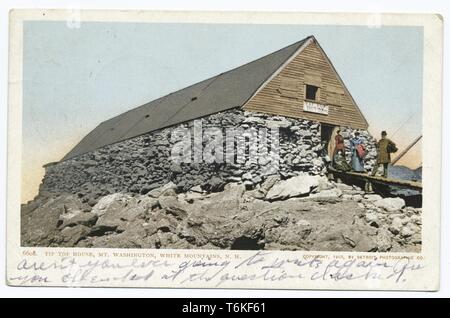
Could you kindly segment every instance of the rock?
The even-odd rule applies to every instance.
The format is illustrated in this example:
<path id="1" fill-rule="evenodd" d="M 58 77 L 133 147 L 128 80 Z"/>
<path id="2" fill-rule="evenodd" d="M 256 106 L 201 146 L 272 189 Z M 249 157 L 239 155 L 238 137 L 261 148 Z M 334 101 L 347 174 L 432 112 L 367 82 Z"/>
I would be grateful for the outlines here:
<path id="1" fill-rule="evenodd" d="M 252 178 L 251 181 L 253 184 L 257 184 L 262 182 L 262 178 L 260 176 L 256 176 Z"/>
<path id="2" fill-rule="evenodd" d="M 98 200 L 96 198 L 90 197 L 87 202 L 90 207 L 91 207 L 95 206 L 98 202 Z"/>
<path id="3" fill-rule="evenodd" d="M 274 120 L 267 120 L 266 122 L 266 126 L 269 128 L 275 128 L 286 129 L 290 127 L 292 125 L 290 121 L 284 118 L 280 118 L 282 119 L 278 121 Z"/>
<path id="4" fill-rule="evenodd" d="M 365 252 L 372 252 L 377 250 L 377 244 L 371 237 L 367 236 L 362 236 L 355 246 L 355 250 Z"/>
<path id="5" fill-rule="evenodd" d="M 412 217 L 411 215 L 410 221 L 416 224 L 417 225 L 422 225 L 422 221 L 421 216 L 417 215 L 413 215 Z"/>
<path id="6" fill-rule="evenodd" d="M 314 158 L 313 160 L 312 158 L 311 164 L 312 162 L 313 166 L 319 166 L 323 165 L 323 160 L 320 158 Z"/>
<path id="7" fill-rule="evenodd" d="M 336 188 L 331 182 L 330 183 L 326 177 L 323 177 L 319 179 L 319 184 L 317 188 L 318 191 L 328 190 Z M 342 191 L 341 192 L 342 194 Z"/>
<path id="8" fill-rule="evenodd" d="M 77 199 L 73 199 L 73 198 L 69 196 L 65 198 L 63 203 L 56 203 L 57 205 L 61 204 L 62 208 L 62 212 L 60 215 L 60 219 L 69 219 L 83 212 L 88 206 L 84 204 L 80 204 L 80 201 Z"/>
<path id="9" fill-rule="evenodd" d="M 365 214 L 365 219 L 368 224 L 375 227 L 379 227 L 380 225 L 380 221 L 376 213 L 374 212 L 369 212 Z"/>
<path id="10" fill-rule="evenodd" d="M 412 244 L 421 244 L 422 242 L 422 238 L 420 233 L 416 233 L 412 235 L 409 240 Z"/>
<path id="11" fill-rule="evenodd" d="M 171 218 L 165 217 L 156 222 L 156 226 L 155 226 L 157 230 L 161 230 L 163 232 L 174 232 L 177 226 L 177 222 L 173 219 Z M 147 227 L 147 234 L 151 233 L 150 232 Z"/>
<path id="12" fill-rule="evenodd" d="M 150 202 L 154 199 L 150 198 L 145 200 L 140 197 L 130 197 L 126 200 L 121 199 L 111 204 L 104 209 L 99 217 L 92 230 L 95 235 L 100 235 L 105 232 L 113 231 L 124 232 L 130 224 L 137 219 L 144 218 L 149 209 Z"/>
<path id="13" fill-rule="evenodd" d="M 152 190 L 147 193 L 147 195 L 154 198 L 158 198 L 161 196 L 169 194 L 170 195 L 175 195 L 175 190 L 177 189 L 177 185 L 171 181 L 163 186 Z"/>
<path id="14" fill-rule="evenodd" d="M 205 209 L 210 211 L 211 210 L 227 211 L 227 212 L 237 208 L 240 206 L 240 202 L 242 198 L 245 191 L 244 185 L 231 183 L 232 184 L 227 184 L 223 192 L 215 193 L 211 194 L 205 202 Z"/>
<path id="15" fill-rule="evenodd" d="M 337 188 L 332 188 L 334 189 L 324 190 L 323 190 L 317 193 L 312 194 L 309 196 L 310 198 L 319 199 L 336 199 L 343 195 L 341 190 Z"/>
<path id="16" fill-rule="evenodd" d="M 251 181 L 253 177 L 251 173 L 249 172 L 245 173 L 244 173 L 241 178 L 243 179 L 241 180 L 247 180 Z"/>
<path id="17" fill-rule="evenodd" d="M 341 234 L 343 239 L 347 244 L 353 248 L 356 247 L 357 242 L 357 238 L 355 238 L 354 233 L 345 232 Z"/>
<path id="18" fill-rule="evenodd" d="M 263 200 L 265 197 L 265 193 L 260 189 L 254 189 L 256 190 L 247 191 L 244 193 L 243 198 L 244 202 L 250 202 L 254 200 L 254 199 Z"/>
<path id="19" fill-rule="evenodd" d="M 192 187 L 190 190 L 190 191 L 198 193 L 203 193 L 203 191 L 200 185 L 199 185 Z"/>
<path id="20" fill-rule="evenodd" d="M 377 234 L 376 239 L 377 250 L 380 252 L 386 252 L 390 250 L 392 246 L 392 243 L 391 236 L 387 230 L 385 229 L 379 229 Z"/>
<path id="21" fill-rule="evenodd" d="M 401 229 L 400 234 L 403 237 L 409 237 L 416 233 L 409 227 L 407 226 L 405 226 Z"/>
<path id="22" fill-rule="evenodd" d="M 168 189 L 164 191 L 163 191 L 159 197 L 167 196 L 171 196 L 175 197 L 177 195 L 176 190 L 171 188 L 172 189 Z"/>
<path id="23" fill-rule="evenodd" d="M 50 246 L 59 232 L 59 226 L 62 224 L 61 215 L 75 215 L 80 213 L 84 210 L 85 206 L 78 197 L 71 195 L 63 195 L 45 201 L 41 206 L 34 209 L 26 214 L 22 214 L 21 219 L 21 241 L 23 246 Z"/>
<path id="24" fill-rule="evenodd" d="M 69 219 L 65 219 L 60 227 L 61 228 L 69 227 L 73 227 L 79 225 L 83 225 L 89 227 L 93 226 L 96 222 L 98 218 L 98 215 L 90 212 L 82 212 L 84 213 L 80 213 Z"/>
<path id="25" fill-rule="evenodd" d="M 154 243 L 148 238 L 144 237 L 139 233 L 134 233 L 122 232 L 124 233 L 114 234 L 92 238 L 90 242 L 90 246 L 96 248 L 157 248 Z"/>
<path id="26" fill-rule="evenodd" d="M 343 194 L 342 197 L 343 200 L 353 200 L 353 196 L 349 194 Z"/>
<path id="27" fill-rule="evenodd" d="M 227 180 L 229 182 L 234 183 L 238 183 L 242 181 L 241 177 L 237 177 L 233 176 L 232 177 L 228 177 Z M 221 187 L 222 189 L 222 186 L 226 184 L 224 181 Z M 211 191 L 214 192 L 219 192 L 217 191 Z"/>
<path id="28" fill-rule="evenodd" d="M 271 187 L 266 196 L 266 200 L 272 201 L 277 200 L 281 200 L 293 197 L 296 197 L 308 194 L 315 188 L 319 185 L 319 181 L 320 177 L 307 175 L 303 175 L 295 177 L 283 181 L 280 181 Z"/>
<path id="29" fill-rule="evenodd" d="M 172 165 L 171 163 L 170 170 L 174 173 L 182 173 L 183 171 L 180 165 L 178 164 L 173 163 Z"/>
<path id="30" fill-rule="evenodd" d="M 261 118 L 250 116 L 252 117 L 248 117 L 244 119 L 243 123 L 247 123 L 263 125 L 265 124 L 265 120 Z"/>
<path id="31" fill-rule="evenodd" d="M 188 214 L 186 210 L 188 208 L 185 206 L 174 197 L 160 197 L 159 199 L 159 203 L 162 209 L 166 211 L 166 213 L 167 213 L 174 216 L 175 218 L 180 219 L 186 218 Z"/>
<path id="32" fill-rule="evenodd" d="M 363 196 L 366 201 L 372 202 L 379 201 L 383 199 L 380 195 L 374 194 L 367 194 Z"/>
<path id="33" fill-rule="evenodd" d="M 189 203 L 193 203 L 195 200 L 199 200 L 203 199 L 203 195 L 201 193 L 197 192 L 190 192 L 190 191 L 184 194 L 180 194 L 178 197 L 179 200 L 183 200 Z"/>
<path id="34" fill-rule="evenodd" d="M 217 192 L 222 191 L 226 183 L 221 178 L 214 176 L 210 179 L 209 179 L 206 185 L 207 189 L 208 190 L 212 192 Z"/>
<path id="35" fill-rule="evenodd" d="M 272 176 L 268 176 L 262 184 L 261 187 L 261 191 L 265 193 L 267 193 L 273 186 L 276 183 L 280 180 L 280 177 L 277 175 L 270 175 Z"/>
<path id="36" fill-rule="evenodd" d="M 153 223 L 142 223 L 142 226 L 145 233 L 145 236 L 151 236 L 154 234 L 159 230 L 158 226 L 156 222 L 151 222 Z"/>
<path id="37" fill-rule="evenodd" d="M 94 207 L 92 207 L 91 213 L 95 214 L 99 216 L 103 215 L 106 211 L 108 209 L 113 205 L 118 206 L 122 206 L 123 202 L 124 202 L 128 201 L 131 197 L 130 195 L 121 193 L 116 193 L 102 197 Z"/>
<path id="38" fill-rule="evenodd" d="M 410 222 L 410 218 L 408 216 L 404 215 L 402 215 L 401 218 L 402 224 L 405 225 L 409 223 Z"/>
<path id="39" fill-rule="evenodd" d="M 335 187 L 341 190 L 342 191 L 349 191 L 353 190 L 352 186 L 342 183 L 334 183 Z"/>
<path id="40" fill-rule="evenodd" d="M 413 233 L 417 233 L 421 232 L 421 227 L 415 223 L 411 222 L 410 221 L 407 225 L 411 231 L 415 232 Z"/>
<path id="41" fill-rule="evenodd" d="M 152 183 L 150 184 L 146 184 L 139 186 L 135 185 L 136 187 L 136 191 L 133 192 L 136 192 L 139 188 L 139 193 L 143 195 L 147 194 L 151 191 L 160 187 L 161 187 L 161 184 L 159 183 Z"/>
<path id="42" fill-rule="evenodd" d="M 385 210 L 390 212 L 394 212 L 399 210 L 405 206 L 405 202 L 402 198 L 398 198 L 396 197 L 394 198 L 385 198 L 374 202 L 375 206 L 385 209 Z"/>
<path id="43" fill-rule="evenodd" d="M 89 234 L 91 230 L 90 228 L 84 225 L 79 224 L 73 227 L 66 227 L 60 232 L 59 237 L 62 241 L 59 245 L 62 246 L 66 246 L 70 247 L 74 246 L 80 241 L 86 238 Z"/>
<path id="44" fill-rule="evenodd" d="M 253 189 L 253 182 L 249 180 L 247 180 L 243 182 L 243 186 L 244 185 L 246 189 Z"/>
<path id="45" fill-rule="evenodd" d="M 306 225 L 308 226 L 299 226 L 296 228 L 289 227 L 280 233 L 280 240 L 279 238 L 280 243 L 287 245 L 294 245 L 294 246 L 302 243 L 302 240 L 306 239 L 310 234 L 312 229 L 310 225 Z"/>
<path id="46" fill-rule="evenodd" d="M 389 226 L 389 230 L 395 235 L 399 234 L 402 229 L 403 226 L 403 222 L 402 221 L 399 217 L 395 217 L 392 221 L 391 225 Z"/>

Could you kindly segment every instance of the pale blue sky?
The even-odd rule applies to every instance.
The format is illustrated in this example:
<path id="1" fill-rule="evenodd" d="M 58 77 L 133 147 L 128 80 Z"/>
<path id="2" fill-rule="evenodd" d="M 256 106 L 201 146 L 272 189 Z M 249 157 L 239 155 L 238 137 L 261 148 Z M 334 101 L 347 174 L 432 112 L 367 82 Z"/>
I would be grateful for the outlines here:
<path id="1" fill-rule="evenodd" d="M 27 177 L 27 169 L 38 169 L 48 161 L 57 161 L 85 135 L 102 121 L 166 94 L 258 58 L 311 35 L 315 36 L 328 55 L 367 119 L 372 132 L 378 134 L 383 128 L 392 134 L 406 121 L 410 119 L 394 137 L 407 143 L 421 133 L 423 32 L 421 27 L 392 27 L 370 28 L 363 26 L 244 25 L 220 24 L 173 24 L 84 22 L 79 29 L 69 29 L 65 22 L 47 22 L 29 21 L 24 24 L 23 97 L 23 131 L 24 145 L 23 162 L 25 183 L 36 183 L 36 172 Z"/>

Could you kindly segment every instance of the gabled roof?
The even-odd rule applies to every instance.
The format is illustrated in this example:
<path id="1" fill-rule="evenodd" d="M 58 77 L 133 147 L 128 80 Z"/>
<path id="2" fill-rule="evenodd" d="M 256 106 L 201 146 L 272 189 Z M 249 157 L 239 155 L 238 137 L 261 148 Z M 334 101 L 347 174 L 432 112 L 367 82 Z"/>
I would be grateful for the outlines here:
<path id="1" fill-rule="evenodd" d="M 246 102 L 266 81 L 276 71 L 292 56 L 297 52 L 308 39 L 313 37 L 309 37 L 256 60 L 231 70 L 167 95 L 110 119 L 100 124 L 77 144 L 62 160 L 66 160 L 108 145 L 177 124 L 233 108 L 243 106 Z"/>

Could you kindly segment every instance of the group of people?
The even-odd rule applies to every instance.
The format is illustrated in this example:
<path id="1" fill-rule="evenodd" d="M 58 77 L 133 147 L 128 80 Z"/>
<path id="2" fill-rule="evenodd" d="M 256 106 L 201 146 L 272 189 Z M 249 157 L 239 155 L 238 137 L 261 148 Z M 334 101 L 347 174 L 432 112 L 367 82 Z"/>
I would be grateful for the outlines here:
<path id="1" fill-rule="evenodd" d="M 366 154 L 366 148 L 359 132 L 355 132 L 350 141 L 351 162 L 349 166 L 346 160 L 346 158 L 344 139 L 340 130 L 338 130 L 335 139 L 335 144 L 332 161 L 334 165 L 343 170 L 351 170 L 355 172 L 366 172 L 364 165 L 364 158 Z M 377 158 L 376 163 L 371 173 L 372 177 L 376 174 L 381 164 L 383 167 L 383 177 L 387 178 L 388 174 L 388 166 L 391 161 L 391 153 L 396 152 L 396 146 L 389 138 L 388 140 L 386 131 L 381 131 L 381 139 L 376 143 L 377 153 Z"/>

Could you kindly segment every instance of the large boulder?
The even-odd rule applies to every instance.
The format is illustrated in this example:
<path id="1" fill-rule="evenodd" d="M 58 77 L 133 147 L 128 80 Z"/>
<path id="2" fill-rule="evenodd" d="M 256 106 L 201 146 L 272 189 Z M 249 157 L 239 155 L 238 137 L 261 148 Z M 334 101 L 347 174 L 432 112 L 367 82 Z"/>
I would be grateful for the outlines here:
<path id="1" fill-rule="evenodd" d="M 103 235 L 104 232 L 115 231 L 120 232 L 125 231 L 136 219 L 144 219 L 155 204 L 155 199 L 144 196 L 138 196 L 134 197 L 128 196 L 118 196 L 116 201 L 109 202 L 109 205 L 105 205 L 102 198 L 97 205 L 93 207 L 92 213 L 96 213 L 99 216 L 92 230 L 92 235 Z M 99 208 L 98 205 L 102 205 Z"/>
<path id="2" fill-rule="evenodd" d="M 271 187 L 266 196 L 266 199 L 270 201 L 278 200 L 282 200 L 293 197 L 297 197 L 307 195 L 315 188 L 319 185 L 320 177 L 316 176 L 304 175 L 300 175 L 286 180 L 280 181 Z"/>
<path id="3" fill-rule="evenodd" d="M 101 198 L 96 205 L 92 207 L 91 213 L 95 214 L 99 216 L 103 215 L 107 210 L 111 208 L 112 209 L 119 207 L 125 204 L 131 197 L 130 195 L 121 193 L 113 193 L 115 194 L 108 195 Z"/>
<path id="4" fill-rule="evenodd" d="M 82 203 L 78 197 L 73 195 L 63 195 L 46 201 L 41 206 L 26 214 L 23 214 L 21 219 L 22 225 L 21 241 L 23 246 L 50 246 L 59 232 L 59 226 L 63 223 L 62 216 L 75 216 L 81 213 L 86 209 L 86 205 Z"/>

